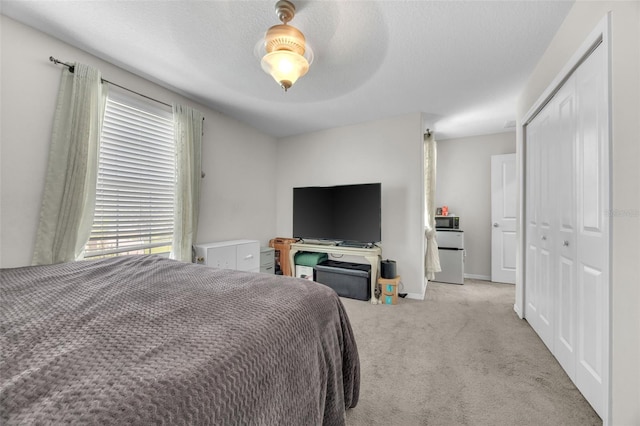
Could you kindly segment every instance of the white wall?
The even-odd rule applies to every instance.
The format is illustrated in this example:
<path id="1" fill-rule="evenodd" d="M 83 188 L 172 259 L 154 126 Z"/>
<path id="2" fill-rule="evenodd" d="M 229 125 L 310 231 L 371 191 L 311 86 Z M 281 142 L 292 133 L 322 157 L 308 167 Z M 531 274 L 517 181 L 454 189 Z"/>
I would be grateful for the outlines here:
<path id="1" fill-rule="evenodd" d="M 203 182 L 197 242 L 201 243 L 243 238 L 260 240 L 263 246 L 267 246 L 270 239 L 276 235 L 276 142 L 274 138 L 263 134 L 244 124 L 216 113 L 219 119 L 214 122 L 205 121 L 205 132 L 212 134 L 203 150 L 203 166 L 206 176 Z"/>
<path id="2" fill-rule="evenodd" d="M 423 242 L 424 236 L 422 214 L 423 197 L 422 193 L 423 181 L 422 151 L 423 133 L 420 113 L 407 115 L 282 139 L 278 144 L 277 202 L 277 234 L 282 237 L 292 237 L 292 191 L 293 187 L 382 182 L 382 256 L 397 261 L 397 269 L 404 287 L 401 291 L 410 293 L 410 297 L 423 297 L 424 290 L 423 253 Z"/>
<path id="3" fill-rule="evenodd" d="M 638 166 L 640 162 L 640 53 L 640 2 L 599 1 L 595 2 L 579 0 L 573 7 L 532 74 L 518 102 L 518 116 L 520 121 L 601 19 L 610 11 L 611 15 L 612 137 L 612 247 L 611 296 L 611 384 L 612 388 L 610 414 L 612 425 L 640 425 L 640 369 L 637 364 L 640 357 L 640 261 L 640 174 Z M 522 283 L 517 283 L 517 307 L 522 313 Z M 521 156 L 523 148 L 522 133 L 518 130 L 518 155 Z"/>
<path id="4" fill-rule="evenodd" d="M 205 114 L 203 149 L 203 169 L 208 173 L 203 183 L 198 242 L 240 238 L 260 239 L 264 245 L 275 235 L 275 185 L 276 141 L 254 129 L 101 60 L 89 54 L 14 21 L 2 15 L 0 24 L 1 38 L 1 99 L 0 162 L 0 267 L 12 267 L 28 265 L 31 261 L 43 188 L 54 109 L 62 68 L 47 61 L 50 55 L 69 62 L 82 62 L 98 68 L 102 71 L 104 78 L 167 103 L 178 102 L 193 106 Z"/>

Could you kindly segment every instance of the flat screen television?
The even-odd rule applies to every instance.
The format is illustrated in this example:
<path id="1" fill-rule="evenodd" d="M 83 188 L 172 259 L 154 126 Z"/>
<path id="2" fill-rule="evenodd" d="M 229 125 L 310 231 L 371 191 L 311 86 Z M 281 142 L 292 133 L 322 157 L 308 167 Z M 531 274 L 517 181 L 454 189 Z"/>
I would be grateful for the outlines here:
<path id="1" fill-rule="evenodd" d="M 381 241 L 381 183 L 343 185 L 322 187 L 301 187 L 293 189 L 293 237 L 305 240 L 328 240 L 345 243 L 364 244 L 371 244 Z"/>

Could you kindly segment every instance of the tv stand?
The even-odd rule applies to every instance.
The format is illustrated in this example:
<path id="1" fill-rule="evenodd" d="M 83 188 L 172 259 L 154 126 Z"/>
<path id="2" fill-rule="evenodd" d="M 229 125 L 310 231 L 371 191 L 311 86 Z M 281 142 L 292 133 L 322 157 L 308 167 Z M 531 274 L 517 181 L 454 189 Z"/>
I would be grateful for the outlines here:
<path id="1" fill-rule="evenodd" d="M 375 292 L 381 256 L 381 248 L 376 246 L 366 248 L 362 247 L 338 246 L 317 244 L 299 243 L 292 243 L 290 246 L 289 257 L 291 266 L 295 265 L 295 254 L 299 251 L 327 253 L 330 254 L 340 255 L 363 256 L 371 265 L 371 304 L 378 304 L 382 302 L 375 296 Z"/>

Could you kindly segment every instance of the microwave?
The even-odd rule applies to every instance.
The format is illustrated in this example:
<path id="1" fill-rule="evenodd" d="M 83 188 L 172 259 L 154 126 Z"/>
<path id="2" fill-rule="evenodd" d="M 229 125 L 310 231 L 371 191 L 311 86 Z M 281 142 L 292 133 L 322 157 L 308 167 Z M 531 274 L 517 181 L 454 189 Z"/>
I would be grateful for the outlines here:
<path id="1" fill-rule="evenodd" d="M 459 216 L 435 216 L 435 229 L 460 229 Z"/>

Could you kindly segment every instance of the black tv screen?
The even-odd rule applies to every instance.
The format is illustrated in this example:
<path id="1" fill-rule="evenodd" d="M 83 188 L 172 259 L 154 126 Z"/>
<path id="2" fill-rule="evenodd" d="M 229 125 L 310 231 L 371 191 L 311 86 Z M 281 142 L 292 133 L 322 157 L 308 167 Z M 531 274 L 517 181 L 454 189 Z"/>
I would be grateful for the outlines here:
<path id="1" fill-rule="evenodd" d="M 376 183 L 345 185 L 325 187 L 302 187 L 293 189 L 293 236 L 300 239 L 327 240 L 346 242 L 373 243 L 381 241 L 381 183 Z"/>

